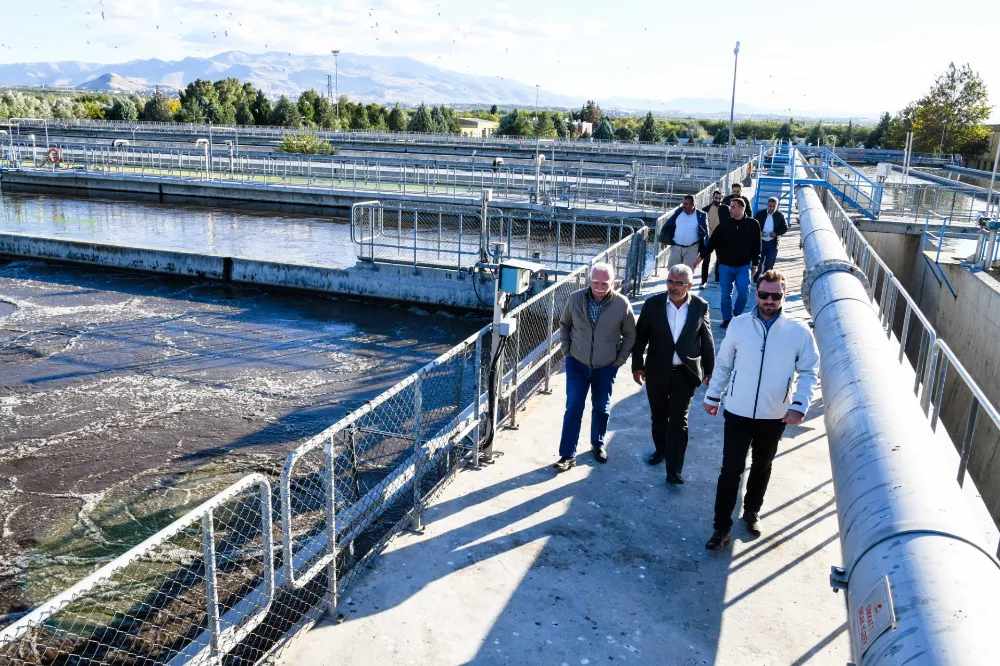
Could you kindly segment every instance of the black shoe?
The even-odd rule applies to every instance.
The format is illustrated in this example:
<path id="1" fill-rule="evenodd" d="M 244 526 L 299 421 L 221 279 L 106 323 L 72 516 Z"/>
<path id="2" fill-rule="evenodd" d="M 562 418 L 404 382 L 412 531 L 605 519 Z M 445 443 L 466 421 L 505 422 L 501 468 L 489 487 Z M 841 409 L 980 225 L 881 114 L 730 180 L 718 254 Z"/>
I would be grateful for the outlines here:
<path id="1" fill-rule="evenodd" d="M 649 465 L 657 465 L 663 462 L 665 458 L 661 453 L 657 451 L 650 455 L 647 461 Z"/>
<path id="2" fill-rule="evenodd" d="M 743 520 L 746 524 L 747 529 L 753 536 L 761 536 L 760 521 L 758 513 L 744 512 Z"/>
<path id="3" fill-rule="evenodd" d="M 730 319 L 726 319 L 720 324 L 720 328 L 723 329 L 727 329 L 731 321 Z"/>
<path id="4" fill-rule="evenodd" d="M 592 451 L 596 460 L 600 463 L 606 463 L 608 459 L 607 453 L 605 448 L 600 446 L 592 446 Z"/>
<path id="5" fill-rule="evenodd" d="M 576 466 L 576 461 L 575 457 L 567 457 L 563 456 L 553 465 L 557 470 L 561 472 L 566 471 Z"/>
<path id="6" fill-rule="evenodd" d="M 706 549 L 710 551 L 719 551 L 729 544 L 731 540 L 729 531 L 716 529 L 711 537 L 706 544 Z"/>
<path id="7" fill-rule="evenodd" d="M 685 483 L 683 477 L 678 473 L 672 473 L 667 475 L 666 479 L 667 483 L 675 485 L 681 485 Z"/>

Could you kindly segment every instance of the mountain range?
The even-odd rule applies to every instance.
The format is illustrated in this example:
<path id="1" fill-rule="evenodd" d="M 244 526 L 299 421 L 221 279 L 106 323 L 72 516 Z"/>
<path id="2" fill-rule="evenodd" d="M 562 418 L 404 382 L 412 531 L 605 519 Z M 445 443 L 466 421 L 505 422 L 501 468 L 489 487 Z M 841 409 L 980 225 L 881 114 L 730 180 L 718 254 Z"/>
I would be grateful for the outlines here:
<path id="1" fill-rule="evenodd" d="M 231 76 L 249 82 L 275 97 L 282 95 L 296 96 L 310 87 L 325 93 L 327 76 L 335 71 L 334 55 L 301 55 L 282 52 L 252 53 L 229 51 L 208 58 L 190 57 L 175 61 L 144 59 L 115 64 L 104 64 L 74 61 L 0 64 L 0 86 L 53 86 L 128 92 L 139 92 L 157 87 L 177 89 L 198 78 L 213 80 Z M 587 97 L 538 91 L 536 87 L 503 77 L 466 74 L 443 69 L 410 58 L 397 56 L 376 56 L 342 53 L 339 57 L 337 84 L 339 92 L 359 101 L 413 105 L 423 102 L 430 104 L 495 104 L 528 107 L 534 105 L 537 93 L 544 107 L 579 108 Z M 730 100 L 691 98 L 660 100 L 616 97 L 597 101 L 605 108 L 632 112 L 652 110 L 659 115 L 680 115 L 728 117 Z M 736 112 L 741 115 L 784 117 L 788 115 L 737 103 Z M 791 115 L 801 118 L 818 114 L 793 111 Z M 836 121 L 836 112 L 822 115 L 829 121 Z"/>

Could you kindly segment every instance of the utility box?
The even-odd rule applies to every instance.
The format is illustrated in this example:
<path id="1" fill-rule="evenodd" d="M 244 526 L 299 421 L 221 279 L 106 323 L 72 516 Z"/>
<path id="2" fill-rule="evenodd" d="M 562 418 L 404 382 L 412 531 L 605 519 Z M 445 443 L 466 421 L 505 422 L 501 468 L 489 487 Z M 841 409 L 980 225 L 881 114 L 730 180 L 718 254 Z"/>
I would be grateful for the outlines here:
<path id="1" fill-rule="evenodd" d="M 500 291 L 514 295 L 519 295 L 526 292 L 530 287 L 532 275 L 540 271 L 544 268 L 541 264 L 518 259 L 508 259 L 500 264 Z"/>
<path id="2" fill-rule="evenodd" d="M 883 181 L 887 180 L 891 176 L 892 172 L 893 165 L 890 163 L 881 162 L 877 164 L 876 171 L 876 176 L 878 180 Z"/>

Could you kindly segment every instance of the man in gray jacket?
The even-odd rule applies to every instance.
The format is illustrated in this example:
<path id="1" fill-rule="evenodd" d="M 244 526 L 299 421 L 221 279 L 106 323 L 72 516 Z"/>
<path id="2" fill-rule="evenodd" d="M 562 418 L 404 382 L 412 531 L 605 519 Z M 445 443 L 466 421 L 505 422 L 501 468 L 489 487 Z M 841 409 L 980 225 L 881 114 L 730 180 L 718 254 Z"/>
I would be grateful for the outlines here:
<path id="1" fill-rule="evenodd" d="M 629 358 L 636 336 L 635 316 L 628 298 L 614 289 L 614 268 L 607 263 L 595 263 L 590 271 L 590 287 L 572 293 L 568 299 L 560 320 L 561 347 L 565 355 L 567 399 L 559 451 L 560 458 L 554 466 L 561 472 L 576 466 L 576 452 L 587 393 L 591 393 L 592 412 L 591 425 L 591 446 L 597 462 L 607 462 L 605 439 L 610 412 L 610 399 L 617 371 Z"/>
<path id="2" fill-rule="evenodd" d="M 804 323 L 782 315 L 786 286 L 785 278 L 780 272 L 772 270 L 761 275 L 756 284 L 757 307 L 751 312 L 733 319 L 716 358 L 712 379 L 704 400 L 705 411 L 716 416 L 722 402 L 725 417 L 723 457 L 715 501 L 714 533 L 706 544 L 707 550 L 722 550 L 730 541 L 730 528 L 748 452 L 752 450 L 752 461 L 743 504 L 743 518 L 749 532 L 755 536 L 761 533 L 759 516 L 779 441 L 786 426 L 801 423 L 810 405 L 818 380 L 819 357 L 812 333 Z"/>

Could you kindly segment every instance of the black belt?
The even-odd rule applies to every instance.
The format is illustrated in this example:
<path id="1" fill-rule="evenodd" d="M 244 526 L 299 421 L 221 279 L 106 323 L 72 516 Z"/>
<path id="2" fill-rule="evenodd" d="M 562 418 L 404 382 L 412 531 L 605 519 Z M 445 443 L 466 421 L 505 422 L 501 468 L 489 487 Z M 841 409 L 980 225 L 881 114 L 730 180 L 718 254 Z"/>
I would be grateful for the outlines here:
<path id="1" fill-rule="evenodd" d="M 696 242 L 686 245 L 681 245 L 674 243 L 675 246 L 685 248 L 691 247 L 699 244 L 697 240 Z"/>

